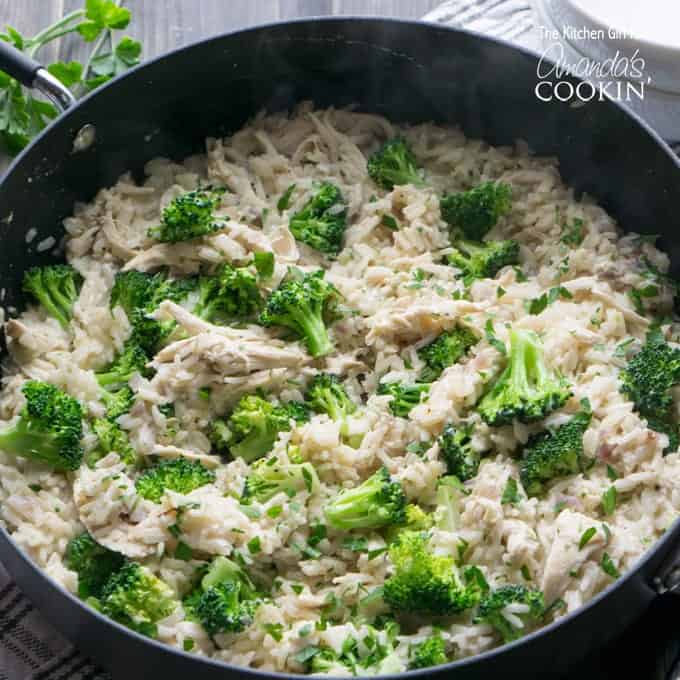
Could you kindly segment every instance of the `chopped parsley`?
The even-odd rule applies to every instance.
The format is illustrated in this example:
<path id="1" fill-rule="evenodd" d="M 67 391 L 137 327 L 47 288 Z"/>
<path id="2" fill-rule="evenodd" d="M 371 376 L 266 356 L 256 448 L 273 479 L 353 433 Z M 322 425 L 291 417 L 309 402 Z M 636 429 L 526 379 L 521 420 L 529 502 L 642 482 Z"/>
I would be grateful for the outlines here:
<path id="1" fill-rule="evenodd" d="M 533 315 L 537 315 L 543 312 L 548 306 L 552 304 L 560 298 L 565 299 L 572 299 L 573 295 L 568 290 L 562 286 L 557 286 L 552 288 L 547 292 L 538 297 L 525 302 L 525 307 L 528 313 Z"/>
<path id="2" fill-rule="evenodd" d="M 579 550 L 582 550 L 595 535 L 597 531 L 595 527 L 590 527 L 584 531 L 580 539 L 579 544 Z"/>
<path id="3" fill-rule="evenodd" d="M 561 243 L 574 247 L 580 246 L 585 238 L 586 234 L 586 229 L 583 220 L 576 217 L 571 223 L 564 223 L 562 227 L 562 234 L 560 240 Z"/>
<path id="4" fill-rule="evenodd" d="M 616 487 L 610 486 L 608 490 L 603 493 L 602 498 L 602 508 L 605 515 L 611 515 L 614 511 L 616 507 L 617 501 L 617 492 Z"/>
<path id="5" fill-rule="evenodd" d="M 507 351 L 504 343 L 498 339 L 496 335 L 495 335 L 493 323 L 491 319 L 487 319 L 485 326 L 485 333 L 486 339 L 492 347 L 493 347 L 500 353 L 505 356 L 507 353 Z"/>
<path id="6" fill-rule="evenodd" d="M 606 551 L 602 556 L 601 563 L 600 565 L 605 574 L 613 578 L 618 578 L 620 575 L 620 573 L 614 564 L 610 556 Z"/>
<path id="7" fill-rule="evenodd" d="M 380 225 L 384 226 L 393 231 L 399 230 L 399 225 L 396 219 L 391 215 L 387 214 L 383 214 L 381 220 Z"/>
<path id="8" fill-rule="evenodd" d="M 184 561 L 190 561 L 193 557 L 193 552 L 190 546 L 183 542 L 184 541 L 179 541 L 176 547 L 174 555 L 175 558 Z"/>
<path id="9" fill-rule="evenodd" d="M 285 191 L 279 199 L 277 203 L 277 209 L 281 214 L 290 207 L 291 199 L 293 193 L 296 187 L 296 184 L 291 184 Z"/>
<path id="10" fill-rule="evenodd" d="M 276 642 L 280 642 L 283 636 L 283 625 L 281 624 L 266 623 L 261 626 L 265 633 L 269 634 Z"/>

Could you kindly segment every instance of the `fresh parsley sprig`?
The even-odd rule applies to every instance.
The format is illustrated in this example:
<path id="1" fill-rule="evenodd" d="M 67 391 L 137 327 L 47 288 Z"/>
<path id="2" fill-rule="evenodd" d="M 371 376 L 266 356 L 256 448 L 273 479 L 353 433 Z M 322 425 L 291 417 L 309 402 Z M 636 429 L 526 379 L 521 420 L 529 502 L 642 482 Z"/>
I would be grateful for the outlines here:
<path id="1" fill-rule="evenodd" d="M 130 10 L 121 6 L 122 0 L 86 0 L 84 7 L 71 12 L 30 38 L 26 38 L 15 28 L 8 26 L 0 38 L 33 58 L 44 45 L 70 34 L 77 34 L 86 42 L 93 45 L 85 65 L 76 61 L 51 63 L 46 69 L 74 92 L 75 96 L 80 96 L 139 63 L 142 45 L 126 35 L 116 42 L 113 32 L 127 28 L 131 18 Z M 7 74 L 0 70 L 0 145 L 9 153 L 16 154 L 58 114 L 57 109 L 50 103 L 35 96 Z"/>

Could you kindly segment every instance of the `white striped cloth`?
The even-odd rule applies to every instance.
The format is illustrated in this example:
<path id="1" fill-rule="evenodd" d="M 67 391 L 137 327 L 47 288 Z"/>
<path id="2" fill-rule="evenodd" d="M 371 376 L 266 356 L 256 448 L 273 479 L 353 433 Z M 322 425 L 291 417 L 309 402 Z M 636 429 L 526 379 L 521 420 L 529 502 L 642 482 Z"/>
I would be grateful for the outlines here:
<path id="1" fill-rule="evenodd" d="M 426 21 L 462 27 L 538 50 L 542 45 L 536 26 L 535 13 L 530 2 L 523 0 L 447 0 L 422 18 Z"/>

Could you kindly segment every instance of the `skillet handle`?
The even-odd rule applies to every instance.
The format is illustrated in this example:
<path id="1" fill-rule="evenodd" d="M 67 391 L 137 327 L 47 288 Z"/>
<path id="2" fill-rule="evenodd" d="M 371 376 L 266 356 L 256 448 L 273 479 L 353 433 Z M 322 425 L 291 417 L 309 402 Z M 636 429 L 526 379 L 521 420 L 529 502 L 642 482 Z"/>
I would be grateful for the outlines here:
<path id="1" fill-rule="evenodd" d="M 32 87 L 37 73 L 42 67 L 41 64 L 3 40 L 0 43 L 0 68 L 14 78 L 27 87 Z"/>
<path id="2" fill-rule="evenodd" d="M 71 106 L 76 103 L 76 99 L 69 89 L 53 76 L 39 63 L 1 39 L 0 42 L 0 69 L 27 87 L 37 89 L 48 98 L 63 112 Z"/>

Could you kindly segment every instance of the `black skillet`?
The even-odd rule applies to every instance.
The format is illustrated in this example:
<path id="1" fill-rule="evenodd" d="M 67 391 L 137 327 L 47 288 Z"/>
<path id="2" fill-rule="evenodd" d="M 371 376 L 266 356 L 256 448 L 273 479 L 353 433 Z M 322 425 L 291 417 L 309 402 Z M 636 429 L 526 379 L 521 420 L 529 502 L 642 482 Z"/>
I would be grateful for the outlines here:
<path id="1" fill-rule="evenodd" d="M 20 279 L 25 268 L 48 261 L 51 256 L 26 245 L 25 234 L 31 227 L 38 231 L 34 244 L 49 236 L 61 237 L 61 220 L 71 213 L 75 201 L 90 200 L 98 189 L 113 184 L 121 173 L 131 170 L 140 177 L 145 162 L 157 156 L 181 158 L 202 148 L 205 137 L 234 132 L 263 107 L 273 112 L 310 98 L 320 107 L 356 104 L 361 110 L 383 114 L 393 120 L 413 123 L 431 120 L 461 126 L 466 134 L 499 146 L 524 138 L 536 154 L 557 155 L 564 179 L 578 191 L 592 194 L 618 221 L 623 229 L 662 235 L 660 245 L 671 255 L 674 273 L 680 271 L 680 165 L 663 141 L 635 116 L 614 102 L 542 102 L 535 96 L 537 57 L 504 43 L 459 30 L 418 23 L 379 19 L 342 18 L 298 21 L 265 26 L 216 37 L 175 51 L 142 65 L 71 106 L 19 156 L 0 184 L 0 287 L 5 289 L 4 305 L 21 309 Z M 632 622 L 662 592 L 676 585 L 673 556 L 680 541 L 680 524 L 676 523 L 642 558 L 635 567 L 580 610 L 516 642 L 478 656 L 409 675 L 450 675 L 458 680 L 545 677 L 561 674 L 586 652 L 600 647 Z M 119 678 L 130 680 L 160 678 L 188 680 L 272 676 L 196 657 L 142 637 L 98 615 L 52 582 L 0 529 L 0 560 L 52 624 Z M 56 83 L 48 83 L 36 63 L 20 59 L 1 43 L 0 66 L 26 84 L 37 86 L 63 105 L 71 103 Z M 97 128 L 93 144 L 91 129 L 74 141 L 85 125 Z"/>

